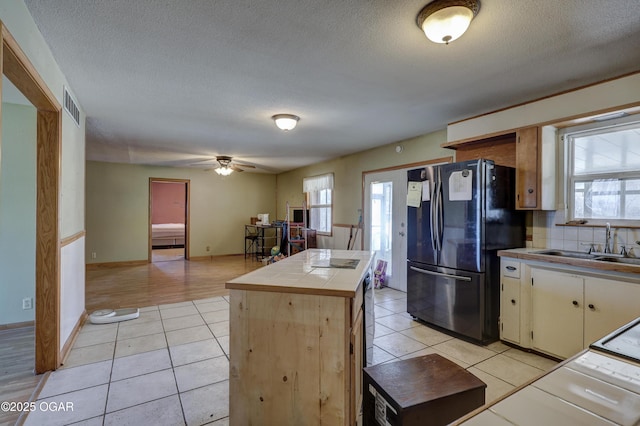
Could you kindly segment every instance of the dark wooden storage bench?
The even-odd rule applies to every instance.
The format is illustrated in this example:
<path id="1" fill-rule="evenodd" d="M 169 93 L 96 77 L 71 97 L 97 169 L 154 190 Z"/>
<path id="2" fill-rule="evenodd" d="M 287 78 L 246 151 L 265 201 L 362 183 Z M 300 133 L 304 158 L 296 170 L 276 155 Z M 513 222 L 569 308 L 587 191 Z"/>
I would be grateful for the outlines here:
<path id="1" fill-rule="evenodd" d="M 486 384 L 460 366 L 437 354 L 431 354 L 420 357 L 364 368 L 363 381 L 363 417 L 364 425 L 398 426 L 429 425 L 446 425 L 484 404 Z"/>

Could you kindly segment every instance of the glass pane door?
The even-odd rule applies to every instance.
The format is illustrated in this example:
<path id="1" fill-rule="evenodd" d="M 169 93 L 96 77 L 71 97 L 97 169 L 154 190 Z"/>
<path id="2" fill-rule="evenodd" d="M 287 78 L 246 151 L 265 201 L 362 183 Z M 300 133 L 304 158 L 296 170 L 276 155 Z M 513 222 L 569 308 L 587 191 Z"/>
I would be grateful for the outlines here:
<path id="1" fill-rule="evenodd" d="M 392 208 L 392 204 L 393 182 L 375 182 L 370 184 L 371 194 L 370 205 L 371 217 L 370 250 L 377 251 L 377 259 L 379 259 L 387 261 L 387 275 L 393 275 L 392 250 L 392 221 L 393 217 Z"/>
<path id="2" fill-rule="evenodd" d="M 407 189 L 407 175 L 406 170 L 394 170 L 365 175 L 364 228 L 365 236 L 364 242 L 366 250 L 376 251 L 376 260 L 383 260 L 387 262 L 386 272 L 387 280 L 386 285 L 402 291 L 406 291 L 406 264 L 407 258 L 406 231 L 407 209 L 406 205 Z"/>

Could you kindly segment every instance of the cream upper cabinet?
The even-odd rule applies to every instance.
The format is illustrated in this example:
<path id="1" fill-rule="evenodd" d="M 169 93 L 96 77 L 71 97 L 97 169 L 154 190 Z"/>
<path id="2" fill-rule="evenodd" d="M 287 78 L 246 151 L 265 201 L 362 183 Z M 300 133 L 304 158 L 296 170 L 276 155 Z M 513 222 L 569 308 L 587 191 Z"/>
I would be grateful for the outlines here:
<path id="1" fill-rule="evenodd" d="M 572 356 L 583 349 L 583 278 L 579 276 L 545 269 L 531 268 L 532 318 L 532 347 L 537 350 L 561 358 L 567 358 Z"/>
<path id="2" fill-rule="evenodd" d="M 555 194 L 556 186 L 555 178 L 556 172 L 556 129 L 552 126 L 534 126 L 520 129 L 516 133 L 516 208 L 522 210 L 556 210 L 556 198 Z"/>

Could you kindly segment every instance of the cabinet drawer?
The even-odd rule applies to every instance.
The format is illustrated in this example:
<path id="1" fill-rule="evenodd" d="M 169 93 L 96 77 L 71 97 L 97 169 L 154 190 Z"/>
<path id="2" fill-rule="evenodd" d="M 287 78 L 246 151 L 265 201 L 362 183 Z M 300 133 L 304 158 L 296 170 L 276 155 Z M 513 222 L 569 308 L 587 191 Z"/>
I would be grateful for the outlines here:
<path id="1" fill-rule="evenodd" d="M 507 260 L 501 260 L 501 272 L 503 276 L 515 278 L 520 278 L 520 272 L 521 266 L 520 262 Z"/>

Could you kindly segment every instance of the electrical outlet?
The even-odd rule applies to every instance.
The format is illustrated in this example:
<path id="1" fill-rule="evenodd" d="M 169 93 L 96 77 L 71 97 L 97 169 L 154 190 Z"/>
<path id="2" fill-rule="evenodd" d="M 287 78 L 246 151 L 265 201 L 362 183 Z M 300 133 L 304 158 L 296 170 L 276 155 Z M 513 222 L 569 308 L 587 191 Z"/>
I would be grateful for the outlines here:
<path id="1" fill-rule="evenodd" d="M 96 259 L 97 255 L 96 252 L 92 252 L 91 254 L 91 258 L 94 259 Z"/>
<path id="2" fill-rule="evenodd" d="M 27 298 L 23 298 L 22 303 L 22 309 L 24 310 L 28 310 L 33 308 L 32 298 L 28 297 Z"/>
<path id="3" fill-rule="evenodd" d="M 206 246 L 206 251 L 209 252 L 210 250 L 210 246 Z"/>

